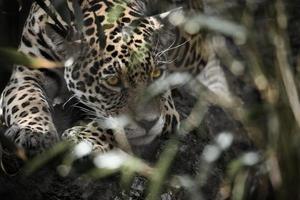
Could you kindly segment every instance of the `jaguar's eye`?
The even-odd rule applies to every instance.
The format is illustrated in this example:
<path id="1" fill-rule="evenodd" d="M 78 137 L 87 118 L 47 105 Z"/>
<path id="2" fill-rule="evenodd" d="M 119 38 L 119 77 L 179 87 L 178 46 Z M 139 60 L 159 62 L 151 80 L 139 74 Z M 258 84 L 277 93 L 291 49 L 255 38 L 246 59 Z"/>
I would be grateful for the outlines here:
<path id="1" fill-rule="evenodd" d="M 120 82 L 120 81 L 119 77 L 115 76 L 108 76 L 110 77 L 106 78 L 106 81 L 109 85 L 114 86 L 118 85 Z"/>
<path id="2" fill-rule="evenodd" d="M 159 78 L 162 74 L 163 73 L 162 69 L 158 68 L 157 68 L 153 70 L 151 74 L 151 77 L 155 79 Z"/>

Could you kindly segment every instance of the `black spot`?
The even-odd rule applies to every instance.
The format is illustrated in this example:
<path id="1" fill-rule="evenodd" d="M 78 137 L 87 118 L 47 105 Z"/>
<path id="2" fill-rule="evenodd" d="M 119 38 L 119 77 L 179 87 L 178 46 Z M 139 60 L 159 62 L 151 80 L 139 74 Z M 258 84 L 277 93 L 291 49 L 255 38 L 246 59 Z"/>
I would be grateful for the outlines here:
<path id="1" fill-rule="evenodd" d="M 37 99 L 35 97 L 31 97 L 27 100 L 32 101 Z"/>
<path id="2" fill-rule="evenodd" d="M 43 106 L 42 109 L 44 112 L 49 113 L 50 111 L 48 110 L 50 109 L 45 106 Z M 47 120 L 49 120 L 49 118 L 47 117 L 44 118 Z"/>
<path id="3" fill-rule="evenodd" d="M 9 115 L 7 115 L 6 121 L 7 119 L 7 124 L 10 125 L 11 120 L 11 116 Z"/>
<path id="4" fill-rule="evenodd" d="M 29 103 L 31 102 L 27 101 L 21 104 L 23 108 L 27 107 L 27 106 L 31 104 Z"/>
<path id="5" fill-rule="evenodd" d="M 85 26 L 89 26 L 92 25 L 93 21 L 94 20 L 90 17 L 91 18 L 88 18 L 84 20 L 84 24 Z"/>
<path id="6" fill-rule="evenodd" d="M 102 129 L 98 127 L 97 129 L 99 132 L 103 132 L 103 129 Z"/>
<path id="7" fill-rule="evenodd" d="M 94 132 L 92 132 L 92 136 L 93 136 L 97 137 L 98 135 L 98 133 Z"/>
<path id="8" fill-rule="evenodd" d="M 93 28 L 89 28 L 91 29 L 86 30 L 86 34 L 89 36 L 91 36 L 95 31 L 95 29 Z"/>
<path id="9" fill-rule="evenodd" d="M 167 105 L 164 105 L 165 110 L 168 111 L 169 109 Z"/>
<path id="10" fill-rule="evenodd" d="M 90 40 L 90 45 L 92 46 L 95 42 L 95 38 L 93 36 Z"/>
<path id="11" fill-rule="evenodd" d="M 135 17 L 140 17 L 142 16 L 138 13 L 133 11 L 129 11 L 129 14 Z"/>
<path id="12" fill-rule="evenodd" d="M 135 29 L 134 32 L 139 35 L 143 34 L 142 33 L 139 29 Z"/>
<path id="13" fill-rule="evenodd" d="M 96 93 L 100 93 L 100 87 L 96 86 L 95 89 Z"/>
<path id="14" fill-rule="evenodd" d="M 113 130 L 111 129 L 107 129 L 106 132 L 107 134 L 112 135 L 113 135 Z"/>
<path id="15" fill-rule="evenodd" d="M 20 87 L 17 89 L 20 91 L 25 89 L 26 87 L 24 85 Z M 7 91 L 8 93 L 8 90 Z"/>
<path id="16" fill-rule="evenodd" d="M 18 105 L 17 107 L 16 105 L 12 107 L 12 114 L 13 114 L 19 111 Z"/>
<path id="17" fill-rule="evenodd" d="M 93 122 L 92 125 L 94 127 L 98 127 L 98 123 L 97 122 Z"/>
<path id="18" fill-rule="evenodd" d="M 142 22 L 139 26 L 139 27 L 146 28 L 146 25 L 143 23 Z"/>
<path id="19" fill-rule="evenodd" d="M 105 135 L 101 135 L 100 138 L 100 140 L 104 141 L 108 140 L 107 139 Z"/>
<path id="20" fill-rule="evenodd" d="M 90 102 L 94 103 L 98 100 L 94 97 L 90 96 L 89 99 Z"/>
<path id="21" fill-rule="evenodd" d="M 41 117 L 34 117 L 34 120 L 39 121 L 43 120 L 42 119 Z"/>
<path id="22" fill-rule="evenodd" d="M 28 112 L 26 111 L 24 111 L 20 113 L 19 117 L 23 117 L 21 118 L 28 116 Z"/>
<path id="23" fill-rule="evenodd" d="M 40 127 L 35 127 L 37 130 L 42 131 L 44 130 Z"/>
<path id="24" fill-rule="evenodd" d="M 73 69 L 73 71 L 78 71 L 80 69 L 80 65 L 78 64 L 77 63 Z"/>
<path id="25" fill-rule="evenodd" d="M 24 36 L 22 38 L 22 42 L 28 47 L 32 47 L 32 45 L 30 41 Z"/>
<path id="26" fill-rule="evenodd" d="M 104 61 L 104 63 L 108 63 L 113 59 L 111 57 L 107 57 Z"/>
<path id="27" fill-rule="evenodd" d="M 37 107 L 32 107 L 30 110 L 32 114 L 38 113 L 39 111 Z"/>
<path id="28" fill-rule="evenodd" d="M 24 70 L 24 67 L 18 66 L 17 69 L 18 70 L 21 72 L 25 71 Z"/>
<path id="29" fill-rule="evenodd" d="M 39 49 L 39 51 L 43 57 L 49 60 L 54 60 L 50 54 L 49 54 L 45 51 L 41 49 Z"/>
<path id="30" fill-rule="evenodd" d="M 122 22 L 127 23 L 131 22 L 130 21 L 130 18 L 126 17 L 124 17 L 123 19 L 122 17 Z"/>
<path id="31" fill-rule="evenodd" d="M 45 15 L 40 15 L 42 16 L 39 16 L 38 20 L 41 21 L 43 20 L 44 16 Z"/>
<path id="32" fill-rule="evenodd" d="M 42 32 L 40 32 L 38 33 L 38 37 L 37 41 L 40 45 L 44 47 L 49 48 L 49 46 L 46 42 L 45 40 Z"/>
<path id="33" fill-rule="evenodd" d="M 94 13 L 95 12 L 101 9 L 102 5 L 100 4 L 94 4 L 91 9 Z"/>
<path id="34" fill-rule="evenodd" d="M 115 49 L 113 45 L 108 45 L 106 48 L 107 52 L 108 50 L 109 52 L 114 50 Z"/>
<path id="35" fill-rule="evenodd" d="M 75 88 L 75 87 L 74 83 L 70 81 L 68 84 L 68 87 L 71 88 Z"/>
<path id="36" fill-rule="evenodd" d="M 99 65 L 97 61 L 95 64 L 94 62 L 94 65 L 90 68 L 90 72 L 93 74 L 97 74 L 99 69 Z"/>
<path id="37" fill-rule="evenodd" d="M 79 77 L 79 72 L 77 71 L 73 71 L 71 75 L 73 79 L 78 79 Z"/>
<path id="38" fill-rule="evenodd" d="M 112 41 L 115 43 L 118 43 L 121 39 L 121 37 L 118 37 Z"/>
<path id="39" fill-rule="evenodd" d="M 92 56 L 94 56 L 94 58 L 97 54 L 98 53 L 97 50 L 93 49 L 92 52 Z"/>
<path id="40" fill-rule="evenodd" d="M 111 57 L 117 57 L 118 53 L 118 51 L 114 51 L 111 55 L 113 56 Z"/>
<path id="41" fill-rule="evenodd" d="M 10 98 L 9 99 L 7 102 L 7 104 L 11 104 L 12 102 L 16 97 L 16 95 L 15 95 Z"/>
<path id="42" fill-rule="evenodd" d="M 100 23 L 104 21 L 105 17 L 103 16 L 98 16 L 97 19 L 98 19 Z"/>
<path id="43" fill-rule="evenodd" d="M 26 76 L 25 78 L 24 76 L 24 80 L 27 81 L 36 81 L 36 79 L 31 77 Z"/>
<path id="44" fill-rule="evenodd" d="M 84 76 L 85 81 L 88 86 L 91 86 L 93 84 L 94 80 L 93 76 L 92 76 L 87 73 L 86 73 L 82 76 Z"/>

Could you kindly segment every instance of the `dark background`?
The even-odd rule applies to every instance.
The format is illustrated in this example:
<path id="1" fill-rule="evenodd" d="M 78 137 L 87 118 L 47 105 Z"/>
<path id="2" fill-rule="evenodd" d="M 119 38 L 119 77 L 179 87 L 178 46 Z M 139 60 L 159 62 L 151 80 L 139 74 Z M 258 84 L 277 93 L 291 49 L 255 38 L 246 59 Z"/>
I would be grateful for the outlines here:
<path id="1" fill-rule="evenodd" d="M 32 0 L 27 0 L 22 3 L 22 8 L 19 12 L 19 4 L 17 0 L 0 0 L 0 47 L 10 47 L 17 48 L 20 38 L 22 32 L 22 28 L 28 14 Z M 1 58 L 0 61 L 0 92 L 4 88 L 10 76 L 12 68 L 11 64 L 5 62 L 5 59 Z"/>

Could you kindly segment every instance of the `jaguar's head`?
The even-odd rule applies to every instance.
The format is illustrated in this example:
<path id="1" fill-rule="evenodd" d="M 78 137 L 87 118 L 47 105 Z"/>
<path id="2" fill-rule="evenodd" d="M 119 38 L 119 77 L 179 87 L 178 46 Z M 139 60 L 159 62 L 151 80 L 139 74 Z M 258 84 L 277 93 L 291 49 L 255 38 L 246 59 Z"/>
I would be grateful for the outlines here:
<path id="1" fill-rule="evenodd" d="M 65 78 L 69 89 L 75 94 L 78 99 L 91 109 L 94 115 L 101 118 L 114 117 L 122 115 L 130 116 L 131 121 L 125 128 L 128 137 L 140 143 L 138 139 L 147 136 L 149 141 L 162 132 L 170 131 L 178 121 L 178 116 L 169 92 L 157 96 L 146 104 L 141 105 L 139 101 L 141 95 L 149 85 L 155 81 L 164 77 L 167 72 L 163 65 L 159 65 L 157 61 L 157 42 L 154 38 L 155 33 L 162 27 L 159 21 L 154 17 L 144 17 L 135 10 L 129 6 L 118 5 L 118 13 L 111 17 L 110 14 L 102 15 L 100 14 L 107 10 L 104 3 L 99 3 L 97 13 L 93 9 L 96 5 L 84 9 L 84 25 L 82 41 L 83 45 L 80 52 L 72 65 L 66 68 L 65 73 Z M 116 5 L 109 11 L 116 9 Z"/>

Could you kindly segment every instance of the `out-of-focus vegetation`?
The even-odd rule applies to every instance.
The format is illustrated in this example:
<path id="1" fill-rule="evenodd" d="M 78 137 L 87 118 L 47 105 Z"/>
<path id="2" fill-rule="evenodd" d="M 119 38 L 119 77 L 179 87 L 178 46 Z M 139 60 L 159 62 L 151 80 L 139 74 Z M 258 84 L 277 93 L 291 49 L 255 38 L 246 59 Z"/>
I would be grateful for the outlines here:
<path id="1" fill-rule="evenodd" d="M 226 101 L 216 94 L 209 91 L 187 74 L 179 74 L 199 96 L 190 112 L 182 122 L 177 134 L 165 143 L 156 160 L 152 162 L 151 167 L 141 158 L 118 151 L 113 151 L 106 154 L 90 155 L 91 149 L 88 144 L 82 143 L 75 145 L 64 143 L 58 144 L 48 151 L 30 160 L 26 160 L 22 153 L 17 153 L 18 157 L 26 161 L 18 176 L 28 176 L 50 164 L 63 179 L 73 175 L 84 180 L 94 181 L 115 175 L 123 188 L 128 191 L 134 177 L 138 174 L 147 178 L 148 182 L 146 191 L 142 199 L 162 199 L 173 198 L 160 195 L 165 191 L 184 191 L 185 198 L 196 199 L 205 199 L 211 191 L 218 191 L 215 199 L 300 199 L 300 170 L 300 153 L 299 149 L 300 137 L 299 73 L 300 15 L 297 11 L 300 7 L 300 3 L 294 1 L 272 0 L 255 0 L 251 1 L 233 0 L 228 1 L 216 0 L 202 0 L 205 4 L 205 12 L 197 12 L 192 15 L 176 14 L 170 15 L 170 21 L 176 22 L 181 17 L 180 27 L 186 31 L 196 34 L 204 34 L 212 41 L 213 46 L 225 69 L 231 78 L 238 81 L 230 83 L 239 84 L 239 80 L 247 85 L 254 85 L 260 98 L 250 101 L 241 87 L 231 84 L 234 101 Z M 185 158 L 182 160 L 197 159 L 193 172 L 185 174 L 176 174 L 176 169 L 172 165 L 180 150 L 182 141 L 186 140 L 187 134 L 203 133 L 202 121 L 212 104 L 217 105 L 235 120 L 239 122 L 247 134 L 242 133 L 238 135 L 226 130 L 222 130 L 207 142 L 202 134 L 202 139 L 203 151 L 193 158 Z M 10 20 L 19 20 L 21 16 L 17 10 L 18 5 L 17 1 L 0 1 L 1 16 L 0 21 L 1 46 L 17 46 L 22 22 L 18 23 L 9 23 Z M 222 159 L 234 144 L 235 137 L 244 137 L 250 140 L 254 147 L 241 151 L 223 163 L 223 172 L 217 175 L 221 177 L 219 184 L 211 184 L 208 189 L 203 189 L 210 177 L 210 173 L 219 165 L 218 161 Z M 183 2 L 177 1 L 160 1 L 152 1 L 153 12 L 162 12 L 174 7 Z M 1 67 L 1 88 L 7 78 L 10 70 Z M 178 76 L 173 74 L 163 83 L 178 85 Z M 148 92 L 161 92 L 159 87 L 151 91 L 151 85 Z M 212 122 L 219 124 L 221 120 Z M 6 155 L 5 151 L 0 155 Z M 6 176 L 8 172 L 1 174 Z"/>

